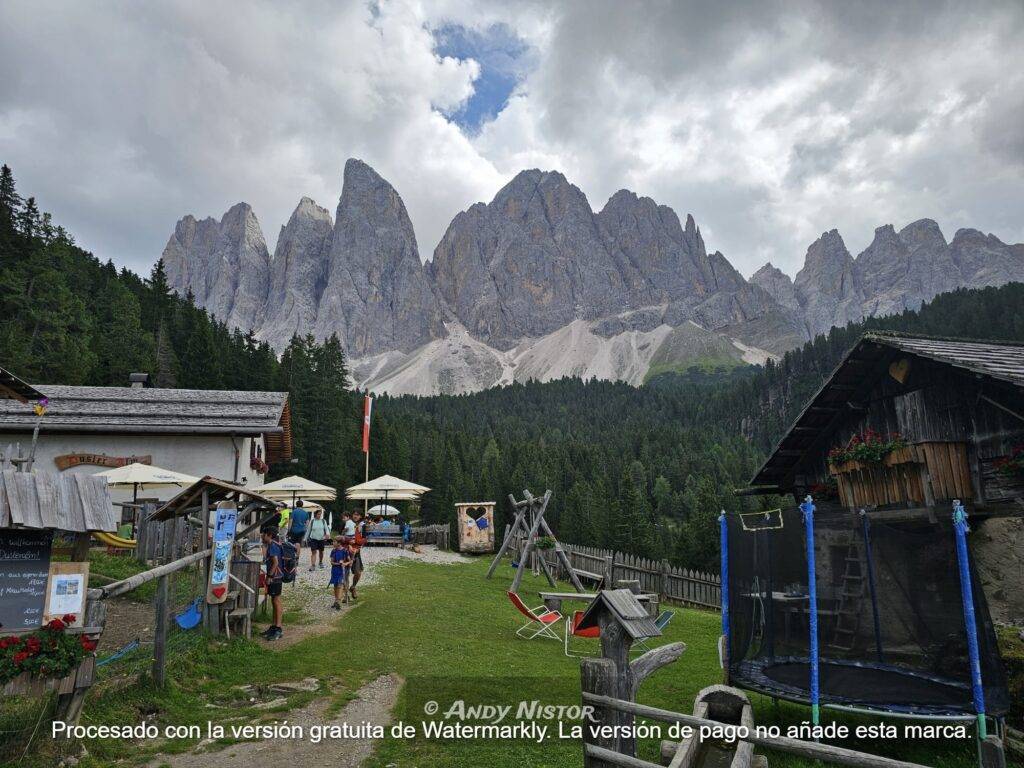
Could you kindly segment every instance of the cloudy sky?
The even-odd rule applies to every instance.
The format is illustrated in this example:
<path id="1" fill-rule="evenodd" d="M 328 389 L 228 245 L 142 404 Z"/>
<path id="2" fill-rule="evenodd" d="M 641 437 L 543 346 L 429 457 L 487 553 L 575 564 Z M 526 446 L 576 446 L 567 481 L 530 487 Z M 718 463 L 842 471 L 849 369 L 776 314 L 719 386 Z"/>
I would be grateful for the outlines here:
<path id="1" fill-rule="evenodd" d="M 501 2 L 458 0 L 430 2 L 47 2 L 2 0 L 0 18 L 0 160 L 13 166 L 22 194 L 31 194 L 97 256 L 148 271 L 181 215 L 219 216 L 240 199 L 253 204 L 270 247 L 301 195 L 335 209 L 345 158 L 359 156 L 392 182 L 406 201 L 426 260 L 455 213 L 495 192 L 522 168 L 561 169 L 597 209 L 622 186 L 695 216 L 707 240 L 747 275 L 768 259 L 792 274 L 799 268 L 808 244 L 824 230 L 838 227 L 854 255 L 867 245 L 876 226 L 935 217 L 949 239 L 958 227 L 971 226 L 1017 243 L 1024 235 L 1024 3 L 860 2 Z"/>

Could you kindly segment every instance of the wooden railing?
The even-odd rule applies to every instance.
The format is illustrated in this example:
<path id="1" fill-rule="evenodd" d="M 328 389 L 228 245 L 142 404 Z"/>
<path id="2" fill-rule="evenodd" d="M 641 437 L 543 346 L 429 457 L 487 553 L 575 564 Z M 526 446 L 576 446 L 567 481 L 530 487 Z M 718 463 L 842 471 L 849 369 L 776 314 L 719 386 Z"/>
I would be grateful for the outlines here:
<path id="1" fill-rule="evenodd" d="M 560 543 L 574 569 L 579 573 L 599 576 L 606 584 L 613 585 L 622 580 L 638 580 L 641 592 L 659 594 L 662 600 L 717 610 L 721 610 L 721 581 L 719 575 L 673 566 L 666 561 L 656 561 L 629 554 L 599 548 L 563 543 Z M 540 550 L 541 555 L 558 578 L 566 578 L 553 550 Z M 517 561 L 524 548 L 524 539 L 520 537 L 511 545 L 512 558 Z"/>
<path id="2" fill-rule="evenodd" d="M 433 544 L 442 550 L 448 550 L 450 547 L 450 526 L 447 524 L 434 524 L 436 525 L 418 526 L 412 527 L 411 532 L 411 542 L 415 544 Z"/>

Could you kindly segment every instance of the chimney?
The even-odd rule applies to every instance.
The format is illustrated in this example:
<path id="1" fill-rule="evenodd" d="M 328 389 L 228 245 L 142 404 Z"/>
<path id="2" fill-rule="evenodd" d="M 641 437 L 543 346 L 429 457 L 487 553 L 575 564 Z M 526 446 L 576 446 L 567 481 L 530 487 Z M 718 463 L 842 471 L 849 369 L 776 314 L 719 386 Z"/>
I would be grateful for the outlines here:
<path id="1" fill-rule="evenodd" d="M 135 389 L 150 388 L 153 386 L 150 374 L 142 372 L 130 373 L 129 380 L 130 388 Z"/>

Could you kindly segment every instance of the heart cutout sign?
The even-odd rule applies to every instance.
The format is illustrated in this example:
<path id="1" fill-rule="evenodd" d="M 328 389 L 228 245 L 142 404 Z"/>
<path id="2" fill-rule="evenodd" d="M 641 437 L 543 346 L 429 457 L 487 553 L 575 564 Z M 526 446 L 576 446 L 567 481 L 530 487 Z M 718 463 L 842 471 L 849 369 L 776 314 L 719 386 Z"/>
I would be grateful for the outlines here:
<path id="1" fill-rule="evenodd" d="M 889 368 L 889 372 L 892 377 L 901 384 L 905 384 L 911 368 L 911 361 L 905 357 L 892 363 Z"/>
<path id="2" fill-rule="evenodd" d="M 211 588 L 211 592 L 215 597 L 219 599 L 224 596 L 226 591 L 226 587 L 222 586 L 215 586 Z"/>

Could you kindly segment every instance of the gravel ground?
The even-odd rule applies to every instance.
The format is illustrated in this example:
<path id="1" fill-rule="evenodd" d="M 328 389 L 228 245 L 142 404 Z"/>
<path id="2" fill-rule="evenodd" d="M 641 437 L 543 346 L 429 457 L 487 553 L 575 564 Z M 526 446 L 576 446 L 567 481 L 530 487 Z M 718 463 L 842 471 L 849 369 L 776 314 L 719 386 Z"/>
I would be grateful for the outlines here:
<path id="1" fill-rule="evenodd" d="M 326 562 L 323 570 L 309 571 L 309 551 L 304 549 L 301 556 L 301 561 L 294 584 L 284 586 L 285 611 L 291 608 L 301 608 L 307 616 L 314 620 L 335 617 L 339 614 L 332 609 L 333 595 L 329 586 L 330 566 Z M 362 557 L 365 569 L 359 584 L 360 588 L 377 583 L 379 566 L 399 561 L 410 560 L 439 564 L 467 563 L 469 559 L 457 553 L 438 550 L 434 545 L 417 545 L 417 551 L 391 546 L 362 547 Z M 325 562 L 330 553 L 325 550 Z"/>
<path id="2" fill-rule="evenodd" d="M 347 738 L 341 741 L 328 738 L 315 745 L 307 738 L 266 740 L 239 743 L 213 752 L 205 752 L 206 742 L 190 753 L 159 756 L 148 763 L 150 768 L 207 768 L 213 764 L 221 768 L 251 768 L 255 765 L 328 766 L 335 768 L 356 768 L 371 754 L 376 742 L 369 738 Z M 383 675 L 360 688 L 355 699 L 346 705 L 339 715 L 333 718 L 324 717 L 324 709 L 328 699 L 319 699 L 303 708 L 289 711 L 286 719 L 289 724 L 302 726 L 307 734 L 310 726 L 323 724 L 340 726 L 346 723 L 353 728 L 370 725 L 385 726 L 391 722 L 391 711 L 401 686 L 401 680 L 393 675 Z"/>

